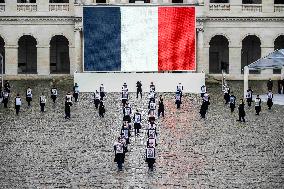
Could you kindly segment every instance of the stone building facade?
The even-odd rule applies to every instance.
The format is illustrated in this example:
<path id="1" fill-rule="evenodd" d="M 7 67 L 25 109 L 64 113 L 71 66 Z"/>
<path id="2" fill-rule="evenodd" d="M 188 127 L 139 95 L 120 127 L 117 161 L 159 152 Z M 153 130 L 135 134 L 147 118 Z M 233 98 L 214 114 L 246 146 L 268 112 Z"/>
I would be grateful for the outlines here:
<path id="1" fill-rule="evenodd" d="M 243 79 L 242 70 L 244 66 L 260 58 L 277 49 L 284 48 L 284 0 L 165 0 L 147 0 L 143 1 L 123 0 L 4 0 L 0 0 L 0 53 L 4 55 L 5 73 L 8 76 L 34 75 L 45 76 L 67 74 L 72 74 L 75 72 L 82 72 L 83 63 L 82 60 L 83 45 L 82 14 L 83 6 L 87 5 L 106 4 L 110 5 L 115 4 L 147 3 L 165 5 L 195 5 L 197 17 L 196 26 L 197 72 L 204 72 L 216 77 L 220 77 L 223 69 L 229 79 Z M 249 76 L 253 79 L 272 77 L 276 79 L 281 76 L 281 70 L 263 70 L 259 72 L 254 72 Z"/>

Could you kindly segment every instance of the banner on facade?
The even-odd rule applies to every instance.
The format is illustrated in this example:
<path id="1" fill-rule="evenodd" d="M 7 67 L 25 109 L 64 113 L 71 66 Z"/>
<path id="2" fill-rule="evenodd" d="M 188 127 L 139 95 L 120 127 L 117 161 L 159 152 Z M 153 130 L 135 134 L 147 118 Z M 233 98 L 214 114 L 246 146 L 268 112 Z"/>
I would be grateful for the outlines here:
<path id="1" fill-rule="evenodd" d="M 115 6 L 111 7 L 93 6 L 92 7 L 86 6 L 83 10 L 84 53 L 84 71 L 111 71 L 134 72 L 161 71 L 196 71 L 196 55 L 195 44 L 196 38 L 195 21 L 195 8 L 184 6 L 179 7 L 173 6 Z"/>

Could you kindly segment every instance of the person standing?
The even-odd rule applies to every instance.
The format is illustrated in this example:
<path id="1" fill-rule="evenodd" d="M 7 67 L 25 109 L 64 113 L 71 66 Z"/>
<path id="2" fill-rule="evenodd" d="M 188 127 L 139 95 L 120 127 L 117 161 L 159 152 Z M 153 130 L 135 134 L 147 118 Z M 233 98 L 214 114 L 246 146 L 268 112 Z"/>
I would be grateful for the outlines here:
<path id="1" fill-rule="evenodd" d="M 240 99 L 239 108 L 238 106 L 239 115 L 239 119 L 236 121 L 240 121 L 241 123 L 241 121 L 245 122 L 245 114 L 244 103 L 243 99 Z"/>
<path id="2" fill-rule="evenodd" d="M 32 97 L 32 90 L 29 86 L 28 89 L 26 91 L 26 100 L 28 103 L 28 107 L 32 106 L 31 105 Z"/>
<path id="3" fill-rule="evenodd" d="M 10 91 L 11 87 L 9 81 L 5 81 L 4 87 L 4 91 L 5 89 L 9 94 L 10 96 L 11 91 L 11 89 Z"/>
<path id="4" fill-rule="evenodd" d="M 251 107 L 253 93 L 253 89 L 252 91 L 251 87 L 249 87 L 246 94 L 246 98 L 248 106 L 249 107 Z"/>
<path id="5" fill-rule="evenodd" d="M 71 112 L 72 100 L 72 96 L 70 92 L 68 92 L 65 98 L 65 119 L 70 119 L 71 117 Z"/>
<path id="6" fill-rule="evenodd" d="M 230 99 L 230 89 L 228 85 L 225 85 L 224 88 L 224 96 L 225 104 L 228 104 Z"/>
<path id="7" fill-rule="evenodd" d="M 159 100 L 158 112 L 158 116 L 159 118 L 161 114 L 163 118 L 164 116 L 164 107 L 163 98 L 161 94 Z"/>
<path id="8" fill-rule="evenodd" d="M 200 112 L 199 112 L 201 116 L 201 118 L 205 119 L 206 111 L 207 113 L 207 107 L 209 106 L 207 106 L 205 101 L 203 100 L 200 110 Z"/>
<path id="9" fill-rule="evenodd" d="M 130 126 L 128 122 L 126 120 L 125 122 L 124 120 L 123 125 L 121 129 L 121 135 L 123 135 L 125 137 L 126 141 L 127 146 L 129 143 L 130 145 L 130 137 L 131 135 L 130 130 Z"/>
<path id="10" fill-rule="evenodd" d="M 148 115 L 155 115 L 156 108 L 156 104 L 155 100 L 151 99 L 149 102 L 148 107 L 149 110 Z"/>
<path id="11" fill-rule="evenodd" d="M 125 107 L 123 109 L 123 121 L 127 121 L 129 124 L 131 122 L 131 118 L 132 110 L 129 104 L 130 103 L 126 103 Z"/>
<path id="12" fill-rule="evenodd" d="M 100 100 L 99 111 L 99 116 L 103 118 L 104 118 L 105 112 L 105 107 L 102 100 L 101 102 Z"/>
<path id="13" fill-rule="evenodd" d="M 271 110 L 271 108 L 273 104 L 273 94 L 271 90 L 270 90 L 267 95 L 267 99 L 268 97 L 267 101 L 267 105 L 269 110 Z"/>
<path id="14" fill-rule="evenodd" d="M 42 112 L 44 112 L 44 110 L 46 102 L 46 96 L 45 98 L 44 93 L 41 94 L 43 95 L 41 95 L 39 100 L 40 100 L 41 113 Z"/>
<path id="15" fill-rule="evenodd" d="M 204 109 L 205 107 L 206 113 L 210 104 L 210 97 L 208 93 L 206 91 L 203 97 Z"/>
<path id="16" fill-rule="evenodd" d="M 54 85 L 51 89 L 51 98 L 53 101 L 54 104 L 57 98 L 58 92 L 57 93 L 57 89 Z"/>
<path id="17" fill-rule="evenodd" d="M 259 96 L 258 94 L 255 100 L 255 105 L 256 115 L 260 115 L 259 114 L 261 110 L 261 100 Z"/>
<path id="18" fill-rule="evenodd" d="M 153 169 L 156 157 L 155 146 L 154 148 L 153 143 L 149 143 L 149 146 L 147 146 L 146 151 L 146 158 L 145 162 L 146 161 L 148 165 L 149 171 L 153 171 Z"/>
<path id="19" fill-rule="evenodd" d="M 155 86 L 152 81 L 150 84 L 150 92 L 155 92 Z"/>
<path id="20" fill-rule="evenodd" d="M 233 113 L 235 108 L 236 98 L 233 93 L 234 92 L 231 92 L 230 99 L 230 105 L 231 113 Z"/>
<path id="21" fill-rule="evenodd" d="M 180 101 L 182 105 L 182 103 L 183 89 L 183 86 L 180 82 L 177 86 L 177 92 L 181 93 L 180 94 Z"/>
<path id="22" fill-rule="evenodd" d="M 117 142 L 114 143 L 114 147 L 115 157 L 114 161 L 116 162 L 118 167 L 118 171 L 122 171 L 122 165 L 124 162 L 124 147 L 122 143 L 120 141 L 120 137 L 119 137 Z"/>
<path id="23" fill-rule="evenodd" d="M 100 94 L 96 89 L 96 92 L 94 94 L 94 100 L 95 108 L 98 109 L 100 102 Z"/>
<path id="24" fill-rule="evenodd" d="M 15 99 L 15 105 L 16 115 L 19 115 L 20 108 L 22 104 L 22 103 L 19 93 L 18 93 Z"/>
<path id="25" fill-rule="evenodd" d="M 77 83 L 75 83 L 75 86 L 73 88 L 73 96 L 75 100 L 75 102 L 78 102 L 79 92 L 79 87 Z"/>
<path id="26" fill-rule="evenodd" d="M 100 93 L 100 100 L 103 101 L 103 99 L 105 96 L 105 88 L 103 84 L 102 83 L 99 89 Z"/>
<path id="27" fill-rule="evenodd" d="M 134 124 L 134 128 L 135 136 L 138 136 L 139 134 L 139 129 L 141 129 L 141 122 L 142 120 L 141 115 L 137 109 L 136 112 L 133 117 Z"/>
<path id="28" fill-rule="evenodd" d="M 177 105 L 177 109 L 180 109 L 181 101 L 181 94 L 178 90 L 175 95 L 175 104 Z"/>
<path id="29" fill-rule="evenodd" d="M 141 81 L 137 81 L 136 85 L 137 89 L 137 94 L 136 95 L 138 100 L 138 98 L 139 92 L 142 100 L 142 85 Z"/>
<path id="30" fill-rule="evenodd" d="M 123 107 L 125 107 L 126 104 L 128 100 L 128 89 L 123 87 L 122 88 L 121 98 Z"/>
<path id="31" fill-rule="evenodd" d="M 269 80 L 267 82 L 267 87 L 268 91 L 272 91 L 273 87 L 273 82 L 270 77 Z"/>
<path id="32" fill-rule="evenodd" d="M 8 105 L 9 99 L 9 95 L 8 91 L 5 90 L 7 89 L 4 89 L 3 94 L 3 101 L 2 101 L 4 105 L 4 108 L 8 108 L 7 103 Z"/>

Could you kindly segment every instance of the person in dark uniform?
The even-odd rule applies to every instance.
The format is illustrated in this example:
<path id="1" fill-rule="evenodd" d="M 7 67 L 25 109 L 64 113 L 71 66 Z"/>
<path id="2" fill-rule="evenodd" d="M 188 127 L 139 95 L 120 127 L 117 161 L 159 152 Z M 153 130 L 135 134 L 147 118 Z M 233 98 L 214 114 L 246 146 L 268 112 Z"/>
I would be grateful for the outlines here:
<path id="1" fill-rule="evenodd" d="M 267 105 L 269 110 L 271 110 L 271 108 L 273 104 L 273 94 L 271 90 L 270 90 L 267 95 L 268 100 L 267 101 Z"/>
<path id="2" fill-rule="evenodd" d="M 244 103 L 243 99 L 240 99 L 240 102 L 238 107 L 239 119 L 236 121 L 240 121 L 241 123 L 241 121 L 245 122 L 245 112 Z"/>
<path id="3" fill-rule="evenodd" d="M 100 94 L 96 89 L 96 92 L 94 94 L 94 100 L 95 108 L 98 109 L 100 101 L 100 97 L 101 99 Z"/>
<path id="4" fill-rule="evenodd" d="M 206 91 L 205 93 L 202 100 L 203 100 L 204 106 L 204 107 L 206 111 L 206 113 L 208 109 L 210 104 L 210 97 L 208 93 Z"/>
<path id="5" fill-rule="evenodd" d="M 158 116 L 159 118 L 161 114 L 163 118 L 164 116 L 164 107 L 163 98 L 161 94 L 159 100 L 158 112 Z"/>
<path id="6" fill-rule="evenodd" d="M 32 97 L 32 90 L 29 86 L 28 89 L 26 91 L 26 100 L 28 103 L 28 107 L 32 106 L 31 105 Z"/>
<path id="7" fill-rule="evenodd" d="M 103 99 L 105 96 L 105 88 L 103 84 L 102 83 L 99 89 L 100 93 L 100 100 L 103 101 Z"/>
<path id="8" fill-rule="evenodd" d="M 73 88 L 73 96 L 75 100 L 75 102 L 78 102 L 79 94 L 79 87 L 77 83 L 75 83 L 75 86 Z"/>
<path id="9" fill-rule="evenodd" d="M 125 137 L 126 141 L 126 144 L 130 144 L 130 139 L 131 135 L 130 131 L 131 129 L 129 124 L 126 120 L 125 122 L 124 120 L 123 125 L 121 129 L 121 134 Z"/>
<path id="10" fill-rule="evenodd" d="M 236 98 L 233 93 L 234 92 L 231 92 L 230 99 L 230 105 L 231 113 L 233 113 L 235 108 Z"/>
<path id="11" fill-rule="evenodd" d="M 207 111 L 207 106 L 205 101 L 203 101 L 200 109 L 200 112 L 199 112 L 201 116 L 201 118 L 204 118 L 205 120 L 205 116 Z"/>
<path id="12" fill-rule="evenodd" d="M 72 100 L 72 96 L 70 92 L 68 92 L 65 98 L 65 119 L 70 119 L 71 117 L 71 112 Z"/>
<path id="13" fill-rule="evenodd" d="M 152 120 L 148 123 L 147 131 L 147 135 L 148 139 L 152 134 L 156 139 L 157 136 L 156 123 Z"/>
<path id="14" fill-rule="evenodd" d="M 58 92 L 57 93 L 57 89 L 54 85 L 51 90 L 51 98 L 53 101 L 54 104 L 57 98 Z"/>
<path id="15" fill-rule="evenodd" d="M 122 165 L 124 162 L 124 147 L 122 143 L 120 141 L 120 137 L 119 137 L 117 142 L 114 143 L 114 147 L 115 157 L 114 161 L 116 162 L 118 167 L 118 171 L 122 171 Z"/>
<path id="16" fill-rule="evenodd" d="M 137 81 L 136 85 L 137 89 L 137 94 L 136 95 L 138 99 L 139 92 L 142 100 L 142 85 L 141 81 Z"/>
<path id="17" fill-rule="evenodd" d="M 128 89 L 123 87 L 122 86 L 121 98 L 122 104 L 124 108 L 126 104 L 127 103 L 129 95 L 128 97 Z"/>
<path id="18" fill-rule="evenodd" d="M 46 96 L 45 98 L 44 93 L 41 94 L 43 95 L 41 95 L 39 100 L 40 102 L 41 112 L 44 112 L 44 110 L 46 102 Z"/>
<path id="19" fill-rule="evenodd" d="M 105 107 L 102 100 L 101 102 L 100 100 L 99 111 L 99 116 L 103 118 L 105 113 Z"/>
<path id="20" fill-rule="evenodd" d="M 177 92 L 181 93 L 180 94 L 180 103 L 182 104 L 183 88 L 183 86 L 180 82 L 177 86 Z"/>
<path id="21" fill-rule="evenodd" d="M 281 94 L 282 92 L 282 80 L 278 80 L 278 94 Z"/>
<path id="22" fill-rule="evenodd" d="M 145 162 L 146 161 L 148 165 L 149 171 L 153 171 L 154 163 L 155 163 L 156 155 L 155 148 L 152 143 L 149 143 L 149 145 L 146 149 L 146 158 Z"/>
<path id="23" fill-rule="evenodd" d="M 7 91 L 4 89 L 2 97 L 3 99 L 3 101 L 2 101 L 4 105 L 4 108 L 8 108 L 7 103 L 8 105 L 9 99 L 9 95 L 8 91 Z"/>
<path id="24" fill-rule="evenodd" d="M 127 101 L 126 104 L 124 108 L 123 109 L 123 121 L 127 121 L 129 124 L 131 121 L 131 119 L 132 109 Z"/>
<path id="25" fill-rule="evenodd" d="M 255 100 L 255 105 L 256 115 L 260 115 L 259 114 L 261 110 L 261 100 L 259 96 L 258 94 Z"/>
<path id="26" fill-rule="evenodd" d="M 155 115 L 156 108 L 156 104 L 155 100 L 151 98 L 150 102 L 149 100 L 148 108 L 149 110 L 148 115 Z"/>
<path id="27" fill-rule="evenodd" d="M 253 93 L 253 89 L 252 91 L 251 87 L 249 87 L 246 94 L 246 98 L 248 106 L 249 107 L 251 107 Z"/>
<path id="28" fill-rule="evenodd" d="M 202 85 L 201 88 L 201 97 L 202 99 L 207 90 L 205 85 Z"/>
<path id="29" fill-rule="evenodd" d="M 267 87 L 268 91 L 271 90 L 272 92 L 273 85 L 273 81 L 271 79 L 270 77 L 267 83 Z"/>
<path id="30" fill-rule="evenodd" d="M 19 115 L 20 108 L 22 104 L 22 103 L 19 93 L 18 93 L 15 99 L 15 105 L 16 115 Z"/>
<path id="31" fill-rule="evenodd" d="M 9 94 L 10 96 L 11 91 L 11 89 L 10 91 L 11 87 L 9 81 L 5 81 L 4 86 L 4 90 L 6 90 Z"/>
<path id="32" fill-rule="evenodd" d="M 181 93 L 178 91 L 176 91 L 175 98 L 175 104 L 177 105 L 177 109 L 180 109 L 181 101 Z"/>
<path id="33" fill-rule="evenodd" d="M 136 112 L 133 117 L 134 124 L 134 128 L 135 136 L 139 135 L 139 129 L 141 129 L 141 122 L 142 120 L 141 115 L 137 109 Z"/>

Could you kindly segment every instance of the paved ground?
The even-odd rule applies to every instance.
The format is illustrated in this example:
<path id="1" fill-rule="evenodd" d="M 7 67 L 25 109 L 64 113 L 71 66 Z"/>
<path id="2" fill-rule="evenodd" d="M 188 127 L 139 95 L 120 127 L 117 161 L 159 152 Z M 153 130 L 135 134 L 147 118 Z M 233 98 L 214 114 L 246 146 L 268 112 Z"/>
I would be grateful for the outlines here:
<path id="1" fill-rule="evenodd" d="M 193 95 L 185 95 L 181 110 L 175 110 L 173 94 L 164 94 L 166 110 L 166 117 L 158 121 L 158 130 L 159 134 L 157 152 L 158 156 L 155 171 L 150 174 L 144 161 L 145 139 L 145 133 L 138 137 L 131 137 L 130 151 L 127 155 L 124 172 L 117 172 L 116 165 L 113 161 L 114 155 L 112 145 L 118 135 L 121 124 L 121 112 L 119 94 L 115 93 L 107 94 L 106 105 L 106 118 L 99 118 L 98 113 L 91 102 L 91 94 L 85 94 L 81 95 L 80 101 L 72 107 L 71 120 L 64 120 L 63 98 L 65 94 L 71 87 L 71 81 L 67 80 L 56 81 L 59 88 L 60 98 L 54 107 L 49 99 L 46 113 L 39 113 L 38 96 L 41 91 L 48 93 L 51 85 L 51 81 L 24 81 L 12 82 L 14 94 L 16 89 L 21 89 L 22 94 L 28 85 L 32 86 L 34 93 L 34 99 L 32 108 L 28 109 L 24 103 L 20 116 L 16 118 L 12 103 L 7 111 L 0 107 L 0 188 L 265 188 L 284 188 L 284 149 L 283 144 L 284 134 L 283 129 L 284 107 L 276 105 L 270 112 L 265 105 L 260 116 L 256 117 L 253 109 L 246 108 L 247 118 L 247 123 L 243 124 L 236 122 L 237 112 L 232 114 L 222 102 L 219 86 L 212 84 L 208 87 L 212 98 L 212 102 L 206 120 L 201 120 L 198 113 L 199 109 L 199 98 Z M 131 94 L 131 103 L 134 109 L 138 108 L 146 115 L 147 104 L 146 99 L 138 100 Z M 241 83 L 233 82 L 235 92 L 239 98 L 242 91 Z M 258 86 L 256 92 L 262 92 Z"/>

